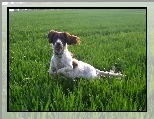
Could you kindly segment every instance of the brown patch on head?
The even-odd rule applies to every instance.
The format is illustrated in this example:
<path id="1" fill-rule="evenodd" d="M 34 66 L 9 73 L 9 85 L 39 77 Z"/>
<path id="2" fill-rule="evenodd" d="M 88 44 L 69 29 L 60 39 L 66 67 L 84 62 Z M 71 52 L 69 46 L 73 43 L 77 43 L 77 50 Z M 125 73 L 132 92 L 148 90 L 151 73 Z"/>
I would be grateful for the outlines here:
<path id="1" fill-rule="evenodd" d="M 78 59 L 77 61 L 74 57 L 73 59 L 73 63 L 72 61 L 73 69 L 77 67 L 78 65 Z"/>
<path id="2" fill-rule="evenodd" d="M 48 34 L 49 43 L 53 43 L 58 39 L 59 39 L 63 42 L 64 46 L 66 42 L 68 45 L 80 44 L 80 38 L 74 35 L 71 35 L 67 32 L 58 32 L 54 30 L 51 30 Z"/>
<path id="3" fill-rule="evenodd" d="M 57 33 L 59 32 L 52 30 L 48 33 L 48 35 L 49 43 L 53 43 L 53 36 Z"/>
<path id="4" fill-rule="evenodd" d="M 64 33 L 66 37 L 66 41 L 68 45 L 80 44 L 80 42 L 81 42 L 79 37 L 72 35 L 71 35 L 67 32 Z"/>

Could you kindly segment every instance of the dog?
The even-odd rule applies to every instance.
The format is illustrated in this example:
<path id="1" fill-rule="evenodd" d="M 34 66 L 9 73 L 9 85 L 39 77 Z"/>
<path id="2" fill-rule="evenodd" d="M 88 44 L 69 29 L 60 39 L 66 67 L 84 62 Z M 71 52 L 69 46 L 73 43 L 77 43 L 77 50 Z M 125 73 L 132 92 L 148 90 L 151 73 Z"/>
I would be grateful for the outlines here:
<path id="1" fill-rule="evenodd" d="M 72 55 L 69 51 L 68 49 L 68 45 L 76 45 L 81 43 L 80 38 L 74 35 L 72 35 L 67 32 L 59 32 L 52 30 L 48 33 L 48 40 L 50 44 L 52 44 L 53 51 L 53 55 L 52 55 L 50 63 L 49 74 L 53 75 L 54 76 L 62 76 L 70 78 L 89 78 L 87 79 L 94 78 L 100 78 L 103 76 L 121 76 L 119 77 L 124 76 L 120 73 L 108 72 L 101 71 L 93 67 L 93 66 L 82 61 L 80 61 L 72 57 Z"/>

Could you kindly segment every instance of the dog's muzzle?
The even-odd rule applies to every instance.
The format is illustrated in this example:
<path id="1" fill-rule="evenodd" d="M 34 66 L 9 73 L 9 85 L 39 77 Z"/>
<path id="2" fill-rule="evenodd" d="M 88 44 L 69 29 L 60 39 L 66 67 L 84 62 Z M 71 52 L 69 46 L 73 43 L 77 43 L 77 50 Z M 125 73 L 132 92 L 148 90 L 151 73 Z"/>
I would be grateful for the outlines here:
<path id="1" fill-rule="evenodd" d="M 55 44 L 55 51 L 57 52 L 61 52 L 63 48 L 61 42 L 60 44 L 59 42 Z"/>

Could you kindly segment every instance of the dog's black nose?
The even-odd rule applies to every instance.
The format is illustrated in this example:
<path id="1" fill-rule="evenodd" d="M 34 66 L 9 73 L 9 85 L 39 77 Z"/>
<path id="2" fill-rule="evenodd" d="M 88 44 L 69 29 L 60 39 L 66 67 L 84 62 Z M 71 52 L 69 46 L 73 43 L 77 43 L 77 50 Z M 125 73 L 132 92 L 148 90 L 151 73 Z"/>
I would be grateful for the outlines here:
<path id="1" fill-rule="evenodd" d="M 58 46 L 62 45 L 58 42 L 58 43 L 55 44 Z"/>

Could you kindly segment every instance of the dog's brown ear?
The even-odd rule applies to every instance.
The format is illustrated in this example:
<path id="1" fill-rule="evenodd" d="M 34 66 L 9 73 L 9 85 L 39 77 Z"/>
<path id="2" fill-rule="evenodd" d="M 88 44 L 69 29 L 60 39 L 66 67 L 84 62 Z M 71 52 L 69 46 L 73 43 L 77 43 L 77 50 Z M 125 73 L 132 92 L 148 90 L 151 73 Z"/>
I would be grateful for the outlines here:
<path id="1" fill-rule="evenodd" d="M 68 45 L 80 44 L 80 42 L 81 42 L 79 37 L 72 35 L 71 36 L 68 32 L 64 32 L 64 33 L 66 37 L 66 41 Z"/>
<path id="2" fill-rule="evenodd" d="M 57 34 L 57 31 L 52 30 L 48 33 L 48 37 L 49 43 L 53 43 L 53 37 L 56 32 Z"/>

